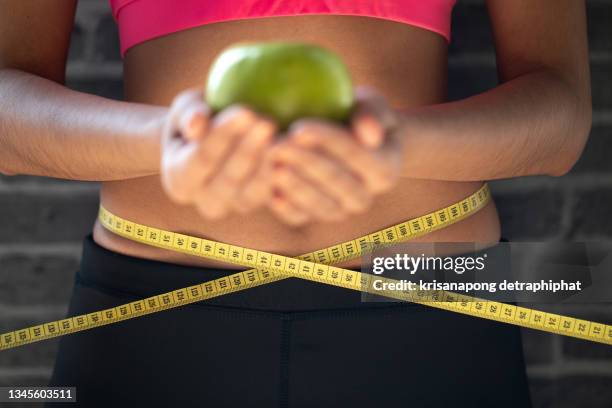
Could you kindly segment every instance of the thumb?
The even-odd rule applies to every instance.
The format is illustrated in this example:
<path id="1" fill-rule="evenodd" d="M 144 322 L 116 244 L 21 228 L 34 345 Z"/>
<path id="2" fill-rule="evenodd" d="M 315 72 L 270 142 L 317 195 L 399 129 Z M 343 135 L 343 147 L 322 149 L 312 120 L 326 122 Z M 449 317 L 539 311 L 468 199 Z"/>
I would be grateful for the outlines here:
<path id="1" fill-rule="evenodd" d="M 204 103 L 195 103 L 186 109 L 181 115 L 179 122 L 179 131 L 187 141 L 196 141 L 201 140 L 204 136 L 206 134 L 209 120 L 209 109 Z"/>
<path id="2" fill-rule="evenodd" d="M 361 88 L 356 90 L 356 105 L 352 120 L 353 131 L 360 142 L 364 145 L 375 150 L 383 144 L 387 131 L 393 128 L 396 122 L 394 113 L 388 106 L 384 98 L 376 92 L 367 88 Z"/>

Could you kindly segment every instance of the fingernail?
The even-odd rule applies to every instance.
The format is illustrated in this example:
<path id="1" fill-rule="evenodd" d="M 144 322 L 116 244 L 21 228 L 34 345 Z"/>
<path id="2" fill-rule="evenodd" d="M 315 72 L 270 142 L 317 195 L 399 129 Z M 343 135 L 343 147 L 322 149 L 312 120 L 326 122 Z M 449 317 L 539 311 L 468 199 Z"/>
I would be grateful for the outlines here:
<path id="1" fill-rule="evenodd" d="M 258 144 L 261 144 L 266 142 L 270 139 L 272 131 L 272 127 L 269 123 L 262 122 L 256 126 L 253 136 L 254 140 L 252 140 Z"/>
<path id="2" fill-rule="evenodd" d="M 313 144 L 314 138 L 311 133 L 304 131 L 302 131 L 295 135 L 293 139 L 293 141 L 297 144 L 306 147 L 307 147 Z"/>
<path id="3" fill-rule="evenodd" d="M 376 122 L 372 120 L 364 120 L 361 124 L 361 131 L 362 141 L 369 147 L 374 148 L 378 147 L 381 143 L 383 138 L 383 132 L 381 126 Z"/>
<path id="4" fill-rule="evenodd" d="M 187 128 L 187 137 L 193 140 L 198 138 L 202 134 L 204 130 L 204 116 L 200 113 L 198 113 L 193 115 L 191 119 Z"/>

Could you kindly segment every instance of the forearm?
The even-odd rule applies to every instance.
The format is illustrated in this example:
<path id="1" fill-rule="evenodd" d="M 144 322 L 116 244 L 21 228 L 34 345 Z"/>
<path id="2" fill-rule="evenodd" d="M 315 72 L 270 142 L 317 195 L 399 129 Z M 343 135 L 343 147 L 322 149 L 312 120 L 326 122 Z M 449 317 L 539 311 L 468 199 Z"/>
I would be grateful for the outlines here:
<path id="1" fill-rule="evenodd" d="M 156 174 L 159 167 L 159 124 L 166 112 L 166 108 L 116 101 L 73 91 L 49 80 L 19 71 L 11 70 L 0 70 L 0 172 L 7 174 L 20 174 L 37 175 L 68 179 L 99 181 L 124 179 Z"/>
<path id="2" fill-rule="evenodd" d="M 591 121 L 590 91 L 571 85 L 550 71 L 538 71 L 518 77 L 484 93 L 459 101 L 419 108 L 404 112 L 403 118 L 405 143 L 405 156 L 403 173 L 406 177 L 458 181 L 488 180 L 529 175 L 561 175 L 568 171 L 580 156 L 589 133 Z"/>

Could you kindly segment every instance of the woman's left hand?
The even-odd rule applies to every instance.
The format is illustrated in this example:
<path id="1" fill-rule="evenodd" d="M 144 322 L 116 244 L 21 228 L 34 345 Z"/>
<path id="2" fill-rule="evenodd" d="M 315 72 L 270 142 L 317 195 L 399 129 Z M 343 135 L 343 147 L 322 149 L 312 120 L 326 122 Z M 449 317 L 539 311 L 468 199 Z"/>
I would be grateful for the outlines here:
<path id="1" fill-rule="evenodd" d="M 291 126 L 286 137 L 273 148 L 271 159 L 274 163 L 273 184 L 275 193 L 268 207 L 282 220 L 290 225 L 297 226 L 316 221 L 340 221 L 352 215 L 365 212 L 371 205 L 375 197 L 390 190 L 396 184 L 400 174 L 403 154 L 403 142 L 396 113 L 388 106 L 383 97 L 371 90 L 358 89 L 356 93 L 356 104 L 349 127 L 316 119 L 299 120 Z"/>

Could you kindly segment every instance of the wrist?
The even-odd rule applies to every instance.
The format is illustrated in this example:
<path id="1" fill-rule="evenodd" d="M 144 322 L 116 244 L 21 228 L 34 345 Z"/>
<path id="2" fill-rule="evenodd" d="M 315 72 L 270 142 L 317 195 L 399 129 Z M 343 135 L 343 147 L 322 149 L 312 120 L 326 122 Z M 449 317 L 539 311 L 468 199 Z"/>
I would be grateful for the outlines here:
<path id="1" fill-rule="evenodd" d="M 139 127 L 137 133 L 140 147 L 138 160 L 141 160 L 145 171 L 147 175 L 159 174 L 160 169 L 161 151 L 161 139 L 162 131 L 168 111 L 166 107 L 150 107 Z"/>
<path id="2" fill-rule="evenodd" d="M 401 151 L 404 165 L 401 173 L 406 176 L 413 174 L 413 170 L 420 167 L 419 161 L 427 160 L 423 155 L 420 148 L 420 141 L 425 135 L 424 125 L 415 108 L 397 110 L 397 118 L 398 118 L 396 131 L 401 142 Z"/>

